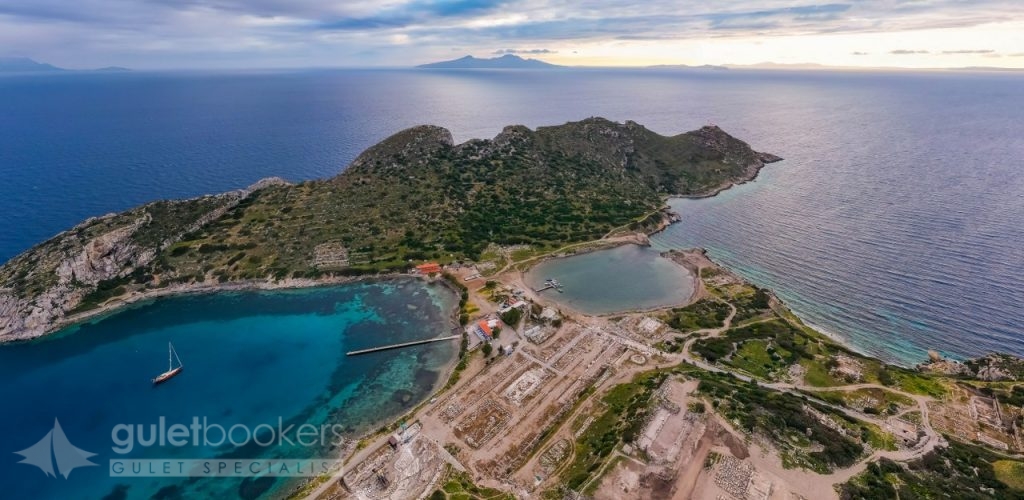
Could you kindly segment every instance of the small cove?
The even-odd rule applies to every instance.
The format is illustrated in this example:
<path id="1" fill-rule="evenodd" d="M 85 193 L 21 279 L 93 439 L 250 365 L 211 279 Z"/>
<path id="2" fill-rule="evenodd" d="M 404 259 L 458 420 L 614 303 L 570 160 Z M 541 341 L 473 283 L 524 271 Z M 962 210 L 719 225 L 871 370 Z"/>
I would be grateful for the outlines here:
<path id="1" fill-rule="evenodd" d="M 693 293 L 693 276 L 687 269 L 661 256 L 659 252 L 650 248 L 636 245 L 624 245 L 618 247 L 547 260 L 531 268 L 524 277 L 527 285 L 534 289 L 542 287 L 547 279 L 557 280 L 563 287 L 562 293 L 552 290 L 541 292 L 544 297 L 586 314 L 601 315 L 674 306 L 686 302 Z"/>
<path id="2" fill-rule="evenodd" d="M 458 343 L 442 342 L 354 357 L 345 356 L 346 351 L 438 336 L 454 326 L 451 315 L 458 299 L 446 286 L 405 278 L 296 290 L 229 292 L 174 297 L 141 304 L 35 341 L 0 346 L 0 399 L 11 403 L 0 416 L 5 441 L 18 451 L 34 444 L 52 428 L 55 417 L 72 444 L 97 455 L 90 459 L 99 466 L 75 469 L 68 479 L 47 477 L 33 466 L 16 464 L 21 457 L 12 454 L 0 473 L 0 482 L 15 488 L 3 494 L 11 498 L 182 498 L 272 498 L 287 494 L 293 484 L 286 480 L 109 478 L 110 459 L 180 458 L 329 458 L 338 450 L 332 446 L 208 447 L 139 446 L 124 456 L 113 452 L 112 429 L 119 424 L 150 426 L 163 416 L 168 424 L 188 424 L 194 416 L 227 427 L 238 424 L 253 428 L 261 424 L 341 425 L 348 439 L 370 431 L 411 409 L 433 391 L 457 355 Z M 167 343 L 172 341 L 186 369 L 167 384 L 152 388 L 149 379 L 167 369 Z"/>

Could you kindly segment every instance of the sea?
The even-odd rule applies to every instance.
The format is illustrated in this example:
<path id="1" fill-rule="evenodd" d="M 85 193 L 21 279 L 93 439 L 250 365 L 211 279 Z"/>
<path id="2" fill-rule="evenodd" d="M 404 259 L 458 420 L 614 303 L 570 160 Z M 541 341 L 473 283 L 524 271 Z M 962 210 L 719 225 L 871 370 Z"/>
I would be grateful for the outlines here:
<path id="1" fill-rule="evenodd" d="M 319 474 L 344 447 L 412 409 L 443 382 L 459 349 L 457 340 L 347 357 L 349 351 L 445 335 L 456 325 L 451 318 L 459 299 L 448 287 L 409 278 L 292 290 L 234 292 L 174 297 L 141 304 L 34 341 L 0 346 L 0 437 L 0 484 L 4 484 L 0 497 L 14 499 L 84 499 L 283 498 L 302 486 L 302 479 L 264 477 L 172 478 L 171 473 L 234 471 L 234 460 L 253 460 L 255 472 L 265 472 L 272 461 Z M 83 467 L 68 467 L 66 446 L 58 446 L 57 427 L 69 444 L 92 455 Z M 183 371 L 156 388 L 149 380 L 180 362 Z M 176 425 L 190 428 L 195 422 L 196 428 L 172 443 L 168 429 Z M 24 453 L 40 442 L 44 442 L 42 456 Z M 185 459 L 199 468 L 177 466 Z M 170 361 L 170 343 L 178 357 Z"/>
<path id="2" fill-rule="evenodd" d="M 654 250 L 697 246 L 756 284 L 773 289 L 804 320 L 861 351 L 906 366 L 924 359 L 928 348 L 957 359 L 997 351 L 1024 353 L 1024 73 L 951 71 L 861 72 L 738 70 L 638 70 L 462 71 L 383 69 L 29 75 L 0 77 L 0 262 L 83 220 L 159 199 L 197 196 L 240 188 L 272 175 L 295 181 L 336 176 L 364 149 L 404 127 L 430 123 L 449 128 L 457 141 L 492 137 L 510 123 L 534 127 L 599 116 L 619 121 L 633 120 L 665 135 L 713 124 L 784 161 L 766 166 L 756 180 L 707 199 L 670 201 L 683 220 L 652 239 Z M 413 285 L 365 284 L 304 292 L 213 295 L 157 301 L 41 341 L 0 347 L 0 443 L 0 484 L 23 486 L 13 498 L 65 497 L 69 490 L 78 498 L 173 498 L 207 482 L 112 482 L 105 479 L 83 489 L 66 486 L 97 471 L 76 468 L 69 479 L 48 477 L 13 453 L 36 443 L 58 421 L 72 444 L 98 454 L 101 473 L 110 456 L 110 425 L 125 418 L 142 423 L 180 406 L 176 417 L 199 411 L 227 419 L 283 413 L 286 418 L 334 419 L 369 429 L 424 398 L 454 351 L 452 347 L 423 348 L 423 359 L 400 361 L 421 351 L 384 353 L 380 363 L 352 364 L 338 355 L 349 346 L 434 335 L 448 325 L 436 312 L 421 317 L 428 301 Z M 167 340 L 180 352 L 187 369 L 167 386 L 152 390 L 147 379 L 162 370 Z M 233 483 L 227 497 L 271 496 L 283 486 Z M 378 397 L 397 403 L 377 413 L 353 402 Z M 605 272 L 626 278 L 618 268 Z"/>
<path id="3" fill-rule="evenodd" d="M 530 268 L 524 276 L 525 284 L 536 290 L 545 287 L 551 279 L 558 283 L 558 288 L 549 288 L 540 293 L 547 298 L 576 311 L 592 315 L 606 315 L 634 311 L 650 310 L 683 305 L 690 299 L 694 291 L 694 276 L 685 268 L 662 256 L 657 249 L 636 245 L 625 245 L 616 247 L 546 260 Z"/>

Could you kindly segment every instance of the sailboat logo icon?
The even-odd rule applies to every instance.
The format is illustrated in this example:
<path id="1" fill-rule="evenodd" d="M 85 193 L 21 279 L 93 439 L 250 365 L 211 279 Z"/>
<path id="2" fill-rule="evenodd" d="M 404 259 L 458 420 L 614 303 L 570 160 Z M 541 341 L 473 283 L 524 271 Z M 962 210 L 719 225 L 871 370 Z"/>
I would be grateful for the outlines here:
<path id="1" fill-rule="evenodd" d="M 37 443 L 26 449 L 15 453 L 25 458 L 19 462 L 37 467 L 48 476 L 56 477 L 54 470 L 54 460 L 56 463 L 57 471 L 67 479 L 73 469 L 99 465 L 89 461 L 88 458 L 96 455 L 78 448 L 71 444 L 61 428 L 59 421 L 55 419 L 54 428 L 50 431 Z M 51 461 L 51 452 L 53 457 Z"/>

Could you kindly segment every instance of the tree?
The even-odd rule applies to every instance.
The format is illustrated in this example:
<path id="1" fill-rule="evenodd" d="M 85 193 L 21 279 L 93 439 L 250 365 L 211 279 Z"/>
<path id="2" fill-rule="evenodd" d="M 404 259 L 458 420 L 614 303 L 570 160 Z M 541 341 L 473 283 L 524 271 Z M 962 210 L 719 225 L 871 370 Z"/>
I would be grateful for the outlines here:
<path id="1" fill-rule="evenodd" d="M 514 328 L 518 325 L 519 322 L 522 317 L 522 311 L 518 308 L 513 308 L 501 314 L 501 318 L 504 323 Z"/>
<path id="2" fill-rule="evenodd" d="M 884 368 L 878 372 L 878 377 L 879 381 L 882 385 L 889 386 L 894 385 L 895 381 L 888 369 Z"/>
<path id="3" fill-rule="evenodd" d="M 482 347 L 482 351 L 485 357 L 490 357 L 493 351 L 493 347 L 489 343 L 485 343 Z"/>

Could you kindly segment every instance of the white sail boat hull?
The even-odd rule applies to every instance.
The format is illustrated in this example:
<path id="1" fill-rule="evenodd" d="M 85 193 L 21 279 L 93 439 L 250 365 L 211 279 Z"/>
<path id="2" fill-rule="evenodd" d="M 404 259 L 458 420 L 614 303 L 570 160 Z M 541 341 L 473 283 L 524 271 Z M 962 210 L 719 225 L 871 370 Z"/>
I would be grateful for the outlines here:
<path id="1" fill-rule="evenodd" d="M 157 385 L 167 381 L 180 373 L 183 369 L 182 367 L 178 367 L 163 373 L 151 380 L 154 385 Z"/>

